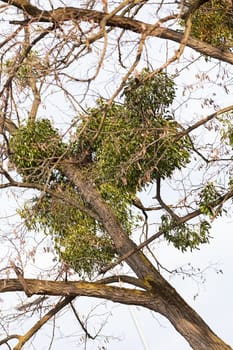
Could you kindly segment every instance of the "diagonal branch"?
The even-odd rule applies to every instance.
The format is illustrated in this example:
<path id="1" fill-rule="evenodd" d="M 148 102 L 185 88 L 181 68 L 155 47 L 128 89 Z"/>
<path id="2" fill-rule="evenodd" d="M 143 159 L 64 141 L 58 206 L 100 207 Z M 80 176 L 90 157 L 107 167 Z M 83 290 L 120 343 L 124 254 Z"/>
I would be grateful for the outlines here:
<path id="1" fill-rule="evenodd" d="M 56 304 L 54 308 L 53 308 L 47 313 L 37 322 L 36 322 L 32 328 L 27 331 L 24 335 L 20 336 L 18 336 L 18 341 L 17 345 L 12 349 L 15 350 L 21 350 L 25 343 L 29 341 L 38 331 L 42 326 L 43 326 L 54 316 L 67 305 L 75 298 L 71 296 L 69 296 L 64 299 Z"/>
<path id="2" fill-rule="evenodd" d="M 31 22 L 45 22 L 60 23 L 76 19 L 77 20 L 87 22 L 91 21 L 100 25 L 104 21 L 107 27 L 108 26 L 128 30 L 139 34 L 148 33 L 148 36 L 154 37 L 158 37 L 162 39 L 167 39 L 176 42 L 181 43 L 183 39 L 183 33 L 157 25 L 155 29 L 153 24 L 149 24 L 142 21 L 137 20 L 118 15 L 108 16 L 110 15 L 100 11 L 71 7 L 62 7 L 49 11 L 42 10 L 37 7 L 32 5 L 26 0 L 2 0 L 2 1 L 18 8 L 19 9 L 24 11 L 27 15 L 31 17 L 28 21 L 11 21 L 10 24 L 21 24 Z M 206 56 L 208 56 L 233 64 L 233 53 L 220 49 L 202 41 L 189 37 L 187 40 L 186 45 Z"/>
<path id="3" fill-rule="evenodd" d="M 17 267 L 13 261 L 11 261 L 11 265 L 13 268 L 23 289 L 26 295 L 29 297 L 31 296 L 31 293 L 24 278 L 23 273 L 20 269 L 21 268 Z"/>
<path id="4" fill-rule="evenodd" d="M 233 105 L 232 105 L 225 107 L 199 120 L 198 121 L 187 128 L 178 133 L 176 138 L 175 141 L 177 141 L 186 135 L 190 134 L 191 132 L 201 126 L 214 119 L 223 114 L 225 114 L 233 111 Z"/>
<path id="5" fill-rule="evenodd" d="M 8 118 L 6 118 L 0 111 L 0 134 L 4 134 L 6 132 L 10 133 L 12 135 L 16 132 L 18 128 L 15 123 Z"/>
<path id="6" fill-rule="evenodd" d="M 131 256 L 137 252 L 141 250 L 160 237 L 164 234 L 164 231 L 161 229 L 147 239 L 143 242 L 136 246 L 132 249 L 128 251 L 124 254 L 120 256 L 117 260 L 104 267 L 100 272 L 100 274 L 104 274 L 108 271 L 129 258 Z M 191 220 L 192 219 L 197 217 L 202 214 L 201 209 L 197 209 L 193 211 L 182 217 L 177 216 L 162 200 L 163 206 L 163 208 L 168 211 L 173 219 L 175 219 L 174 225 L 170 227 L 172 228 L 178 226 L 183 223 L 185 223 Z M 218 207 L 220 208 L 226 202 L 233 197 L 233 189 L 231 189 L 223 195 L 221 196 L 215 201 L 209 204 L 212 208 Z"/>
<path id="7" fill-rule="evenodd" d="M 79 316 L 78 313 L 75 308 L 72 302 L 70 302 L 70 305 L 73 312 L 81 327 L 85 333 L 87 337 L 93 340 L 97 337 L 95 336 L 93 336 L 91 335 L 86 327 Z"/>

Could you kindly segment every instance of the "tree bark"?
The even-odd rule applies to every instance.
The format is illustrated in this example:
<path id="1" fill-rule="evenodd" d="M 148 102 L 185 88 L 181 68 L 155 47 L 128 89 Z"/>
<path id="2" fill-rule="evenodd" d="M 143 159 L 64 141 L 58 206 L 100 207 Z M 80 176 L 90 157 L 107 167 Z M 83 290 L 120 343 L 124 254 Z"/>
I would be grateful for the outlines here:
<path id="1" fill-rule="evenodd" d="M 160 274 L 144 254 L 140 251 L 136 251 L 135 253 L 126 259 L 126 261 L 138 278 L 142 281 L 151 297 L 151 301 L 150 305 L 143 305 L 163 315 L 172 323 L 175 328 L 188 342 L 194 350 L 228 350 L 232 349 L 229 345 L 225 344 L 208 326 L 202 319 L 183 299 L 176 291 Z M 123 229 L 113 210 L 108 206 L 96 189 L 94 185 L 85 180 L 79 172 L 79 169 L 73 165 L 72 161 L 63 168 L 64 173 L 77 188 L 84 201 L 96 212 L 105 228 L 113 240 L 117 250 L 120 256 L 132 250 L 136 247 L 135 243 L 130 239 L 128 235 Z"/>
<path id="2" fill-rule="evenodd" d="M 76 296 L 81 295 L 102 298 L 126 304 L 140 305 L 159 313 L 166 317 L 180 334 L 185 338 L 194 350 L 228 350 L 232 349 L 229 345 L 225 344 L 208 326 L 205 322 L 183 299 L 169 283 L 164 279 L 142 251 L 136 251 L 136 245 L 128 236 L 112 209 L 103 199 L 93 184 L 84 178 L 79 169 L 74 164 L 75 160 L 71 159 L 62 165 L 62 170 L 67 177 L 77 188 L 84 201 L 97 216 L 111 237 L 120 256 L 134 250 L 136 252 L 125 260 L 146 290 L 136 290 L 106 286 L 105 284 L 78 282 L 58 282 L 24 279 L 30 294 L 69 296 Z M 131 31 L 140 34 L 145 34 L 149 37 L 152 36 L 170 40 L 180 43 L 183 38 L 183 33 L 151 24 L 117 15 L 112 16 L 103 12 L 71 7 L 58 8 L 51 11 L 43 11 L 26 0 L 1 0 L 21 10 L 30 17 L 28 22 L 45 22 L 60 23 L 71 20 L 83 21 L 87 22 L 92 21 L 98 24 L 104 23 L 108 26 Z M 187 41 L 187 46 L 205 55 L 233 64 L 233 53 L 224 51 L 190 37 Z M 19 291 L 25 291 L 19 280 L 12 279 L 0 280 L 0 292 Z M 14 123 L 0 115 L 1 130 L 14 133 L 16 129 Z M 14 24 L 28 23 L 26 21 L 10 21 Z"/>
<path id="3" fill-rule="evenodd" d="M 35 6 L 32 6 L 27 0 L 0 0 L 3 2 L 8 3 L 13 6 L 14 6 L 23 11 L 30 17 L 30 21 L 60 23 L 71 20 L 75 20 L 87 22 L 92 21 L 95 23 L 100 24 L 104 21 L 106 26 L 128 30 L 140 34 L 145 34 L 149 37 L 157 37 L 163 39 L 167 39 L 181 44 L 183 37 L 183 33 L 162 27 L 158 24 L 154 25 L 130 18 L 118 15 L 110 15 L 100 11 L 79 8 L 71 7 L 58 8 L 51 11 L 44 11 Z M 228 51 L 224 51 L 207 43 L 201 41 L 190 37 L 186 43 L 187 46 L 202 54 L 228 63 L 233 64 L 233 53 Z M 22 24 L 22 21 L 11 21 L 12 24 Z"/>

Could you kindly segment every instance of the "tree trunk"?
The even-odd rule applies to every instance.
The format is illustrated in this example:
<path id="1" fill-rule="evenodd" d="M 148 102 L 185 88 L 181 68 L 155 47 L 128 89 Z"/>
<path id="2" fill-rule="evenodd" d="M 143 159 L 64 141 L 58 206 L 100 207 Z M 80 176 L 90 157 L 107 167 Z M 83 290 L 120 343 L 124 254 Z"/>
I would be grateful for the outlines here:
<path id="1" fill-rule="evenodd" d="M 181 297 L 176 291 L 160 274 L 144 254 L 140 251 L 137 251 L 125 260 L 140 280 L 142 280 L 148 291 L 151 295 L 151 304 L 149 308 L 154 310 L 165 316 L 173 325 L 176 329 L 188 342 L 193 349 L 198 350 L 230 350 L 232 348 L 215 335 L 205 322 L 201 318 Z M 95 211 L 106 230 L 111 237 L 120 256 L 136 248 L 135 244 L 124 231 L 112 208 L 108 206 L 96 189 L 94 185 L 83 179 L 78 168 L 71 164 L 66 164 L 63 168 L 64 173 L 77 188 L 80 194 L 86 203 Z M 148 305 L 143 306 L 148 307 Z"/>
<path id="2" fill-rule="evenodd" d="M 137 290 L 104 285 L 98 282 L 92 283 L 79 281 L 79 282 L 49 281 L 45 280 L 25 279 L 24 282 L 31 294 L 72 297 L 78 296 L 82 296 L 102 298 L 116 302 L 122 303 L 128 305 L 136 305 L 144 307 L 164 315 L 173 325 L 176 329 L 189 343 L 194 350 L 232 350 L 232 348 L 226 344 L 219 338 L 215 335 L 195 311 L 190 308 L 174 289 L 167 282 L 167 288 L 163 290 L 156 288 L 150 291 Z M 0 280 L 0 293 L 13 291 L 24 291 L 24 288 L 18 279 L 9 279 L 7 280 Z"/>

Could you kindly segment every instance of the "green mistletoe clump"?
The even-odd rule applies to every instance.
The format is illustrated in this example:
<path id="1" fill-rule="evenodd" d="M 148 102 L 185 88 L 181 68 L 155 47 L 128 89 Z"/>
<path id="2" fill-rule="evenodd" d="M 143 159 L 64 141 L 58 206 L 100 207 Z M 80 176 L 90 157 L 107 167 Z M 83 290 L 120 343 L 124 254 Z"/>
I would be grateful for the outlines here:
<path id="1" fill-rule="evenodd" d="M 122 103 L 115 102 L 110 106 L 103 100 L 98 100 L 95 108 L 90 108 L 86 114 L 80 116 L 74 139 L 65 143 L 57 130 L 53 128 L 49 120 L 45 119 L 35 121 L 19 128 L 10 141 L 10 159 L 23 179 L 25 181 L 46 186 L 47 192 L 42 196 L 34 197 L 20 212 L 28 228 L 37 232 L 39 230 L 51 235 L 54 240 L 59 259 L 65 262 L 70 266 L 81 276 L 86 275 L 91 276 L 117 257 L 117 253 L 111 238 L 101 223 L 95 216 L 89 215 L 90 209 L 80 195 L 78 189 L 65 175 L 64 166 L 69 166 L 69 162 L 75 165 L 80 176 L 89 179 L 106 202 L 113 210 L 127 233 L 131 234 L 137 220 L 134 216 L 132 209 L 132 204 L 137 192 L 142 190 L 147 185 L 158 179 L 171 177 L 174 171 L 183 167 L 189 162 L 191 154 L 191 146 L 188 136 L 182 136 L 182 129 L 175 120 L 171 108 L 175 95 L 175 85 L 173 79 L 167 74 L 162 72 L 152 77 L 146 68 L 137 78 L 133 77 L 129 79 L 124 90 Z"/>

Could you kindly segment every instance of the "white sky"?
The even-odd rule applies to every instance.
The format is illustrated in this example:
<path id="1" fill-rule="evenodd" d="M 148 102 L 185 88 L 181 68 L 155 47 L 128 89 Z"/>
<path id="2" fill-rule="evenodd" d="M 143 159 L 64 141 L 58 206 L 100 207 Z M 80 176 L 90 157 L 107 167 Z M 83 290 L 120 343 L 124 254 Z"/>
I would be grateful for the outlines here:
<path id="1" fill-rule="evenodd" d="M 200 314 L 213 330 L 229 344 L 233 344 L 233 306 L 232 251 L 233 242 L 232 227 L 232 218 L 219 218 L 213 225 L 212 232 L 213 239 L 209 245 L 203 245 L 200 250 L 192 253 L 182 253 L 162 242 L 156 244 L 155 253 L 162 265 L 169 269 L 185 266 L 191 261 L 193 266 L 202 270 L 208 268 L 204 274 L 206 279 L 203 284 L 197 276 L 195 281 L 193 277 L 186 277 L 183 281 L 182 276 L 174 276 L 168 280 L 173 284 L 188 303 Z M 98 306 L 96 314 L 106 313 L 110 308 L 112 314 L 103 330 L 104 335 L 109 336 L 107 349 L 112 350 L 122 349 L 135 350 L 155 350 L 186 350 L 190 349 L 187 343 L 174 329 L 167 320 L 159 315 L 138 307 L 133 307 L 135 317 L 146 341 L 148 348 L 143 346 L 130 313 L 129 307 L 108 302 L 106 306 Z M 70 313 L 58 323 L 58 329 L 55 334 L 57 339 L 51 349 L 63 350 L 68 342 L 70 349 L 84 349 L 84 346 L 77 335 L 78 325 Z M 44 349 L 49 343 L 52 330 L 52 322 L 38 333 L 36 344 L 37 350 Z M 77 298 L 77 309 L 82 316 L 99 301 L 88 298 Z M 7 296 L 7 302 L 1 303 L 2 308 L 17 305 L 14 293 Z M 88 342 L 87 350 L 96 349 L 96 343 Z M 45 255 L 42 262 L 36 261 L 41 267 L 46 266 Z M 72 327 L 75 337 L 69 336 L 66 340 L 65 335 L 70 333 Z M 94 324 L 97 329 L 99 320 L 98 315 Z M 31 344 L 27 344 L 24 349 L 31 349 Z M 32 322 L 26 321 L 27 329 Z M 214 270 L 222 270 L 224 274 L 218 273 Z M 4 299 L 3 293 L 0 299 Z M 81 329 L 78 334 L 82 334 Z M 3 252 L 1 249 L 1 257 Z M 21 327 L 17 327 L 19 331 Z"/>
<path id="2" fill-rule="evenodd" d="M 209 245 L 202 246 L 200 250 L 192 253 L 182 253 L 162 242 L 156 243 L 155 248 L 156 255 L 161 264 L 170 269 L 174 269 L 180 266 L 187 266 L 190 261 L 194 267 L 204 270 L 209 267 L 205 273 L 206 278 L 205 283 L 194 281 L 192 277 L 186 277 L 183 281 L 182 276 L 175 276 L 169 280 L 186 301 L 196 310 L 218 336 L 228 343 L 233 346 L 233 289 L 232 266 L 233 228 L 233 217 L 224 217 L 215 221 L 211 231 L 213 238 Z M 107 350 L 116 350 L 120 349 L 135 350 L 186 350 L 190 349 L 187 343 L 173 328 L 165 318 L 138 307 L 133 307 L 133 311 L 149 347 L 144 349 L 128 307 L 108 302 L 107 307 L 108 311 L 113 306 L 112 314 L 103 330 L 103 334 L 119 338 L 114 340 L 109 339 Z M 70 349 L 84 349 L 89 350 L 96 349 L 96 343 L 88 342 L 86 349 L 77 337 L 64 338 L 67 332 L 73 327 L 77 332 L 77 324 L 72 317 L 65 316 L 65 321 L 59 326 L 56 332 L 56 340 L 50 350 L 61 350 L 68 345 Z M 49 327 L 45 327 L 38 335 L 36 343 L 36 350 L 47 349 L 51 337 L 52 329 L 51 322 Z M 1 217 L 9 214 L 10 208 L 15 206 L 7 196 L 0 194 L 1 203 L 0 207 Z M 90 299 L 80 297 L 77 304 L 81 314 L 89 308 L 91 309 L 94 302 Z M 220 94 L 217 99 L 225 106 L 232 103 L 232 95 Z M 15 305 L 15 298 L 13 294 L 7 296 L 6 301 L 1 304 L 3 308 L 9 307 L 9 303 Z M 201 102 L 197 101 L 193 106 L 193 110 L 189 109 L 190 117 L 194 118 L 200 107 L 196 107 Z M 51 116 L 56 108 L 56 100 L 53 100 L 54 106 L 50 105 Z M 6 255 L 3 247 L 0 249 L 0 259 Z M 34 349 L 30 343 L 23 348 Z M 208 63 L 203 62 L 203 69 L 207 69 Z M 192 81 L 194 73 L 191 69 L 190 76 Z M 217 273 L 215 269 L 222 270 L 223 274 Z M 13 220 L 9 218 L 8 223 L 12 224 Z M 5 230 L 5 226 L 1 225 L 1 230 Z M 186 79 L 189 80 L 189 74 L 186 74 Z M 183 112 L 187 113 L 187 109 L 183 108 Z M 233 70 L 228 72 L 232 76 Z M 208 94 L 212 96 L 212 89 Z M 10 233 L 11 226 L 7 226 Z M 0 295 L 1 299 L 4 299 L 4 295 Z M 198 94 L 202 96 L 203 90 Z M 27 322 L 28 327 L 31 322 Z M 202 113 L 206 114 L 206 110 Z"/>

